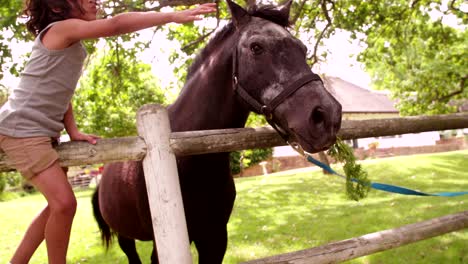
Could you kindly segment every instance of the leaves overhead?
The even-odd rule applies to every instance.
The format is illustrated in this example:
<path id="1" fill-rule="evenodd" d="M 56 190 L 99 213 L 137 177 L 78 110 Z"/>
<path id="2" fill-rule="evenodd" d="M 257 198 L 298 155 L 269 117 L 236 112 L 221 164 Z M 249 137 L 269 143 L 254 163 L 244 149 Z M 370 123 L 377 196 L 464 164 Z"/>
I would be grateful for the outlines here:
<path id="1" fill-rule="evenodd" d="M 82 127 L 85 132 L 97 134 L 104 137 L 110 137 L 133 136 L 137 135 L 135 122 L 137 109 L 145 104 L 152 103 L 164 104 L 165 100 L 163 92 L 160 88 L 158 81 L 151 72 L 150 65 L 139 62 L 130 54 L 128 50 L 122 51 L 118 51 L 122 48 L 113 47 L 108 53 L 99 53 L 88 68 L 89 73 L 85 75 L 82 79 L 74 97 L 73 102 L 76 121 Z"/>
<path id="2" fill-rule="evenodd" d="M 468 19 L 468 8 L 465 0 L 376 0 L 372 1 L 352 0 L 294 0 L 290 18 L 293 23 L 290 30 L 308 45 L 309 49 L 307 56 L 310 64 L 319 64 L 327 59 L 328 51 L 323 45 L 324 41 L 340 31 L 350 32 L 350 41 L 359 40 L 365 48 L 357 57 L 372 77 L 374 88 L 391 90 L 391 95 L 399 101 L 399 108 L 403 114 L 431 114 L 455 111 L 458 104 L 463 103 L 468 97 L 467 81 L 468 71 L 468 34 L 466 30 Z M 224 1 L 219 1 L 220 12 L 213 17 L 216 21 L 207 25 L 196 23 L 181 25 L 170 25 L 153 29 L 167 31 L 167 39 L 179 42 L 181 49 L 175 50 L 168 60 L 174 64 L 177 78 L 183 83 L 187 68 L 194 56 L 206 43 L 221 21 L 228 19 L 229 15 Z M 27 32 L 20 17 L 23 2 L 19 0 L 0 0 L 0 27 L 5 34 L 0 34 L 0 80 L 5 70 L 17 75 L 25 63 L 20 58 L 12 58 L 11 41 L 31 41 L 31 37 Z M 103 4 L 103 17 L 110 17 L 122 12 L 133 11 L 166 11 L 168 7 L 174 9 L 185 8 L 190 5 L 211 2 L 206 0 L 105 0 Z M 118 37 L 119 43 L 134 41 L 138 33 Z M 135 50 L 148 49 L 148 43 L 138 43 L 133 46 Z M 88 42 L 87 47 L 91 53 L 95 52 L 95 42 Z M 116 47 L 110 43 L 117 40 L 110 38 L 106 47 Z M 243 6 L 252 1 L 235 1 Z M 124 56 L 137 56 L 138 52 L 130 53 Z"/>

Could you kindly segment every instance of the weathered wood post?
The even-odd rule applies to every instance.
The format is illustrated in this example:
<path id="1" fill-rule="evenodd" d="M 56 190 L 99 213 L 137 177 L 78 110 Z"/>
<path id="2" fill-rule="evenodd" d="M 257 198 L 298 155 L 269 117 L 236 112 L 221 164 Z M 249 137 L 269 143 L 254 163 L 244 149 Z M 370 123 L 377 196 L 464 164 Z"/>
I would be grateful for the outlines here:
<path id="1" fill-rule="evenodd" d="M 143 164 L 154 233 L 158 255 L 159 263 L 164 264 L 192 264 L 192 260 L 182 199 L 175 156 L 169 144 L 171 130 L 167 111 L 163 106 L 151 104 L 140 108 L 137 115 L 137 127 L 139 135 L 145 140 L 147 147 L 147 154 L 143 160 Z"/>

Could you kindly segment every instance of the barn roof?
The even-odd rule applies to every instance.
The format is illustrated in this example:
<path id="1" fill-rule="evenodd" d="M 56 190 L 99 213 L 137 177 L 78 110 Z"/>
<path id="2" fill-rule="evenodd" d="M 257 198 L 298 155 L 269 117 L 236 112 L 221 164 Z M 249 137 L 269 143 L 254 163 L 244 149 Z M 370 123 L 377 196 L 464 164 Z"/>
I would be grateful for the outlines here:
<path id="1" fill-rule="evenodd" d="M 399 111 L 394 107 L 395 103 L 385 93 L 381 92 L 372 91 L 361 87 L 337 77 L 332 77 L 328 76 L 323 78 L 325 85 L 330 92 L 341 104 L 343 113 L 398 113 Z"/>

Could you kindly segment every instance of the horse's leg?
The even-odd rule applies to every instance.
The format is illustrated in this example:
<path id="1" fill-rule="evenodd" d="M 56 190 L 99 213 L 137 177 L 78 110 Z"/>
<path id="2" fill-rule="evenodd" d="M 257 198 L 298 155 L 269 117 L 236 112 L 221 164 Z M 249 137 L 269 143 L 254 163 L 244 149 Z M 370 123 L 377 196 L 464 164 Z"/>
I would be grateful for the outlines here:
<path id="1" fill-rule="evenodd" d="M 199 264 L 221 264 L 227 247 L 228 236 L 226 226 L 217 226 L 219 227 L 212 226 L 210 233 L 199 237 L 194 241 L 198 252 L 199 260 Z"/>
<path id="2" fill-rule="evenodd" d="M 151 264 L 159 264 L 159 262 L 156 248 L 156 244 L 157 243 L 153 242 L 153 249 L 151 257 Z"/>
<path id="3" fill-rule="evenodd" d="M 118 235 L 118 242 L 122 250 L 126 255 L 130 264 L 141 264 L 141 261 L 139 257 L 136 249 L 135 240 L 124 237 L 120 235 Z"/>

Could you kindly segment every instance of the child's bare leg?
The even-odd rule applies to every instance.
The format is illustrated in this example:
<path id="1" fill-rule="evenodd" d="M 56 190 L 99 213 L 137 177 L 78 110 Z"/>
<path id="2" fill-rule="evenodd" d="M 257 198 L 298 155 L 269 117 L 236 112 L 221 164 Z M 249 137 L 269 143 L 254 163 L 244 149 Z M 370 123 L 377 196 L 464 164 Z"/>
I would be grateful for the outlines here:
<path id="1" fill-rule="evenodd" d="M 31 183 L 44 195 L 48 203 L 49 216 L 45 225 L 43 231 L 48 253 L 49 264 L 65 264 L 70 235 L 71 228 L 77 205 L 73 191 L 62 168 L 57 161 L 52 166 L 37 175 L 31 179 Z M 20 246 L 15 254 L 15 257 L 11 260 L 12 264 L 22 264 L 22 262 L 16 262 L 16 256 L 25 256 L 28 251 L 33 250 L 25 245 L 25 249 Z M 37 232 L 41 232 L 39 223 Z M 31 234 L 36 234 L 35 231 L 31 231 Z M 30 238 L 25 236 L 24 241 Z M 24 258 L 17 258 L 20 260 Z"/>
<path id="2" fill-rule="evenodd" d="M 45 227 L 49 217 L 49 209 L 47 205 L 36 217 L 32 222 L 28 228 L 26 232 L 11 261 L 11 263 L 20 264 L 24 263 L 28 263 L 34 252 L 44 239 L 44 233 Z"/>

